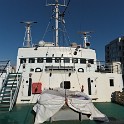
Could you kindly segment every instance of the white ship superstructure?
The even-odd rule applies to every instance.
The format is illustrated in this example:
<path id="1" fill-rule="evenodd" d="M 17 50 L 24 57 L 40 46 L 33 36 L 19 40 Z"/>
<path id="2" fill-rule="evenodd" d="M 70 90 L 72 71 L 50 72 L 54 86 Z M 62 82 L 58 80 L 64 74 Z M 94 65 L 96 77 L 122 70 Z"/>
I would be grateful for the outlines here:
<path id="1" fill-rule="evenodd" d="M 37 96 L 34 91 L 34 94 L 30 93 L 30 97 L 28 93 L 29 88 L 30 78 L 31 80 L 31 84 L 36 86 L 38 85 L 41 92 L 46 89 L 54 89 L 58 87 L 62 88 L 64 84 L 64 82 L 68 82 L 70 86 L 70 90 L 79 91 L 83 90 L 83 91 L 96 101 L 102 102 L 111 101 L 111 96 L 112 92 L 122 90 L 123 85 L 122 84 L 121 66 L 120 63 L 113 63 L 113 65 L 101 66 L 99 61 L 97 63 L 95 50 L 85 48 L 81 48 L 81 47 L 77 45 L 76 47 L 72 45 L 71 47 L 67 47 L 43 46 L 39 46 L 35 51 L 35 47 L 29 48 L 19 48 L 17 60 L 17 67 L 21 69 L 18 71 L 22 73 L 23 81 L 21 84 L 21 89 L 19 93 L 20 96 L 17 102 L 26 101 L 26 98 L 32 100 L 33 98 L 34 102 L 36 102 L 34 98 L 34 97 L 38 97 Z M 33 88 L 32 91 L 34 90 Z"/>

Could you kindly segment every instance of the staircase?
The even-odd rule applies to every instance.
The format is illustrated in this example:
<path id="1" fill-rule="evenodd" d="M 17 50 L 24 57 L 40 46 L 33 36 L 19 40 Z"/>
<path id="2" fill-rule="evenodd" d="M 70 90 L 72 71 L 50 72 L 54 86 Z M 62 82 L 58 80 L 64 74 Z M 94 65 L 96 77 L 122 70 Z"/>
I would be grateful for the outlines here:
<path id="1" fill-rule="evenodd" d="M 3 84 L 3 86 L 0 92 L 0 111 L 11 111 L 16 100 L 18 93 L 21 81 L 21 73 L 9 73 Z"/>

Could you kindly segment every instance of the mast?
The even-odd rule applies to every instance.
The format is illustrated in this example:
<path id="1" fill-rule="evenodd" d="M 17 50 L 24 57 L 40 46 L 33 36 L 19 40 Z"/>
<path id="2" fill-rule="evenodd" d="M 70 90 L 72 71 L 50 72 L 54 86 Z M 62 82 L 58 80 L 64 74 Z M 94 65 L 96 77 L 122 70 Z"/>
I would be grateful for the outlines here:
<path id="1" fill-rule="evenodd" d="M 56 1 L 55 8 L 56 17 L 55 18 L 55 31 L 56 29 L 55 33 L 56 31 L 55 36 L 55 45 L 58 46 L 58 34 L 59 34 L 58 30 L 59 22 L 58 23 L 59 17 L 59 13 L 58 4 L 58 0 L 54 0 Z"/>
<path id="2" fill-rule="evenodd" d="M 86 43 L 88 43 L 88 36 L 86 35 L 90 32 L 83 32 L 84 38 L 84 48 L 88 48 L 87 47 Z"/>
<path id="3" fill-rule="evenodd" d="M 46 5 L 49 6 L 54 6 L 55 8 L 55 18 L 54 16 L 55 20 L 55 46 L 59 46 L 59 6 L 65 6 L 63 7 L 67 6 L 65 4 L 65 0 L 62 1 L 64 2 L 59 3 L 59 0 L 55 0 L 55 3 L 47 3 L 47 2 L 46 0 Z"/>
<path id="4" fill-rule="evenodd" d="M 25 33 L 23 45 L 23 47 L 28 47 L 28 48 L 32 46 L 31 41 L 32 43 L 31 31 L 31 27 L 33 23 L 37 23 L 38 22 L 34 22 L 28 21 L 30 22 L 21 22 L 19 23 L 24 23 L 25 25 L 26 30 Z"/>

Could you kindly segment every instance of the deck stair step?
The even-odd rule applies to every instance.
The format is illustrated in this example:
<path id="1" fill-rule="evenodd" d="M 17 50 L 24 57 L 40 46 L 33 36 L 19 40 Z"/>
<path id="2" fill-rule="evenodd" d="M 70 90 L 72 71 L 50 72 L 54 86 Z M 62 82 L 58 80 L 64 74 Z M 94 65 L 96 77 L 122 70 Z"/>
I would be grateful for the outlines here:
<path id="1" fill-rule="evenodd" d="M 3 97 L 3 101 L 1 102 L 9 102 L 10 100 L 10 96 L 9 98 Z"/>
<path id="2" fill-rule="evenodd" d="M 4 97 L 5 98 L 10 97 L 10 93 L 8 94 L 4 94 L 0 96 L 0 98 Z"/>
<path id="3" fill-rule="evenodd" d="M 8 94 L 12 91 L 11 90 L 9 87 L 8 89 L 6 89 L 0 92 L 1 96 L 3 94 Z M 13 91 L 14 93 L 14 90 Z"/>
<path id="4" fill-rule="evenodd" d="M 16 90 L 19 85 L 18 84 L 21 79 L 21 73 L 9 73 L 5 80 L 5 81 L 0 92 L 0 111 L 9 111 L 10 107 L 10 105 L 12 101 L 11 101 L 16 91 L 17 94 Z M 16 100 L 16 99 L 17 98 L 13 99 Z"/>
<path id="5" fill-rule="evenodd" d="M 8 109 L 10 105 L 10 103 L 8 102 L 4 102 L 0 103 L 0 111 L 8 111 Z"/>
<path id="6" fill-rule="evenodd" d="M 9 103 L 1 103 L 0 106 L 4 108 L 9 107 Z"/>
<path id="7" fill-rule="evenodd" d="M 10 88 L 13 89 L 17 87 L 15 85 L 11 86 L 13 85 L 8 86 L 7 84 L 6 88 Z"/>

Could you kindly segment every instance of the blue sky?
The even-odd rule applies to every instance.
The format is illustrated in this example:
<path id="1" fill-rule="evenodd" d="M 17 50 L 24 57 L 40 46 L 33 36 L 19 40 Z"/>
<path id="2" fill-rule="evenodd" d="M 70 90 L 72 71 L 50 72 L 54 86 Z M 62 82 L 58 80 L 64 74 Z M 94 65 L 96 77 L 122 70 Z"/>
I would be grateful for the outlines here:
<path id="1" fill-rule="evenodd" d="M 90 39 L 91 45 L 91 47 L 96 50 L 97 54 L 97 58 L 100 60 L 104 60 L 104 53 L 105 45 L 116 38 L 120 36 L 124 35 L 124 0 L 71 0 L 71 1 L 65 15 L 66 27 L 67 30 L 70 38 L 70 41 L 75 42 L 79 42 L 77 43 L 82 44 L 83 42 L 80 35 L 76 32 L 83 31 L 94 31 L 94 33 L 90 35 L 92 36 Z M 19 23 L 21 21 L 37 21 L 38 23 L 33 25 L 32 30 L 32 42 L 35 44 L 39 42 L 42 38 L 47 25 L 49 21 L 50 13 L 51 9 L 50 7 L 46 7 L 45 4 L 46 0 L 0 0 L 0 44 L 1 42 L 0 49 L 0 60 L 11 60 L 12 64 L 16 64 L 16 60 L 17 52 L 19 47 L 22 47 L 25 30 L 25 29 L 24 25 Z"/>

